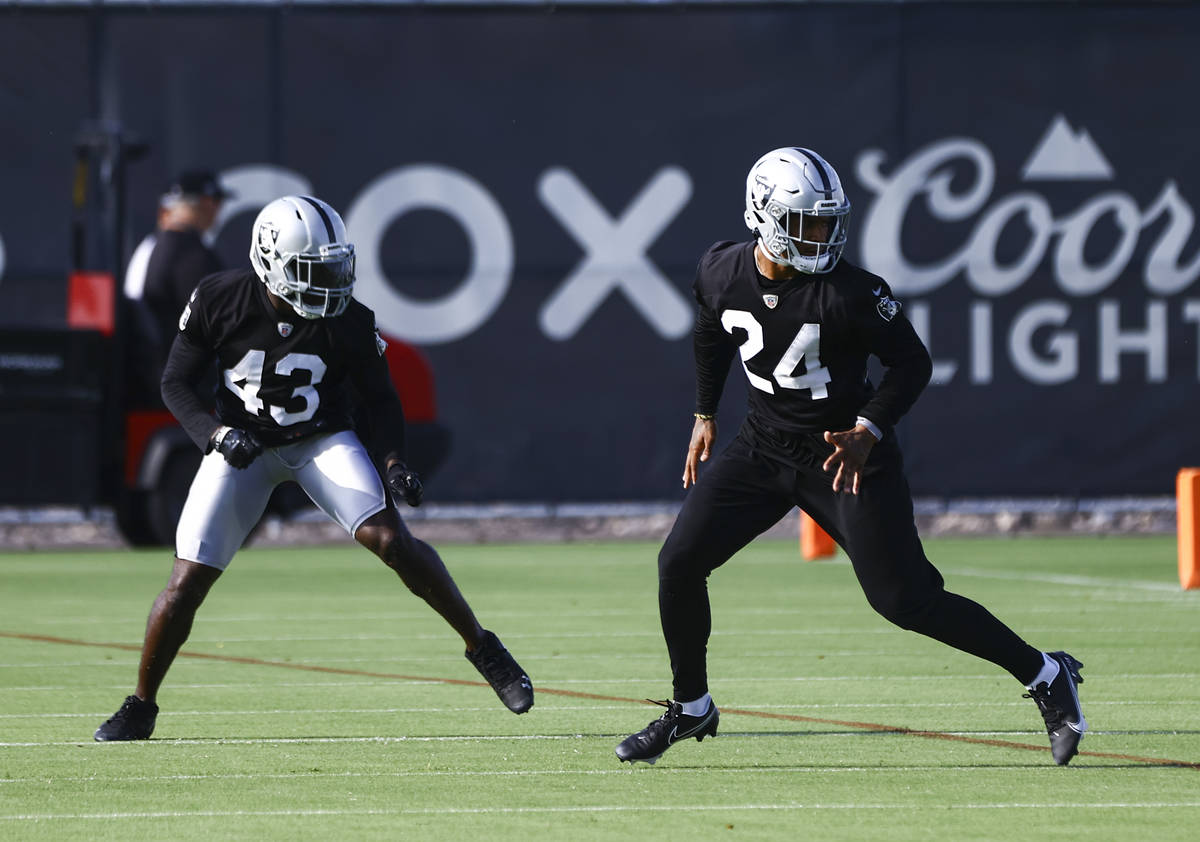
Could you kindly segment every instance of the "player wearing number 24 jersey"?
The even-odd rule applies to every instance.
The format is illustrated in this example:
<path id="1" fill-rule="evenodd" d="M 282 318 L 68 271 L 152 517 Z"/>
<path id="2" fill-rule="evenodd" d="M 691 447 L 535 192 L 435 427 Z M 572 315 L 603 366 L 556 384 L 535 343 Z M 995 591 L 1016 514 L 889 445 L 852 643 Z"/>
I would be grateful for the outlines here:
<path id="1" fill-rule="evenodd" d="M 1055 762 L 1068 763 L 1087 727 L 1076 693 L 1080 664 L 1064 652 L 1044 653 L 1031 646 L 979 604 L 945 590 L 941 575 L 926 557 L 914 523 L 913 506 L 894 429 L 928 383 L 931 358 L 884 280 L 843 260 L 850 206 L 834 168 L 813 150 L 791 147 L 774 150 L 757 161 L 747 176 L 744 219 L 756 238 L 745 243 L 718 242 L 701 257 L 694 286 L 698 309 L 693 337 L 697 382 L 696 413 L 683 473 L 683 488 L 692 488 L 658 557 L 660 615 L 673 675 L 673 700 L 661 701 L 666 713 L 616 746 L 619 760 L 653 762 L 678 740 L 716 735 L 720 714 L 707 688 L 706 647 L 712 623 L 706 583 L 709 574 L 798 505 L 844 548 L 871 606 L 889 621 L 994 663 L 1026 685 L 1044 717 Z M 748 413 L 735 439 L 700 477 L 699 463 L 708 461 L 715 439 L 717 405 L 734 355 L 739 354 L 748 384 Z M 886 369 L 877 388 L 866 378 L 869 357 L 876 356 Z"/>
<path id="2" fill-rule="evenodd" d="M 435 550 L 409 533 L 387 494 L 417 507 L 423 498 L 421 481 L 404 463 L 404 417 L 383 356 L 386 346 L 376 330 L 372 313 L 352 298 L 355 275 L 354 250 L 339 214 L 326 203 L 309 196 L 285 196 L 266 205 L 254 223 L 250 253 L 252 269 L 220 273 L 200 281 L 183 312 L 163 376 L 163 399 L 205 455 L 191 487 L 177 529 L 175 562 L 170 580 L 153 605 L 146 629 L 135 692 L 94 734 L 97 741 L 145 740 L 155 730 L 157 692 L 171 663 L 188 635 L 197 609 L 261 515 L 275 486 L 295 480 L 320 508 L 399 575 L 406 586 L 435 609 L 464 640 L 467 656 L 511 711 L 524 714 L 533 704 L 532 682 L 493 633 L 482 628 Z M 198 385 L 214 360 L 219 371 L 215 418 L 208 412 Z M 363 409 L 384 475 L 380 475 L 351 421 L 357 407 Z"/>
<path id="3" fill-rule="evenodd" d="M 893 427 L 915 401 L 929 378 L 930 362 L 928 353 L 882 279 L 841 259 L 828 273 L 812 275 L 806 283 L 771 283 L 755 267 L 756 242 L 715 244 L 700 260 L 694 289 L 699 306 L 694 338 L 698 363 L 703 369 L 697 383 L 706 391 L 697 397 L 704 414 L 713 414 L 732 356 L 739 352 L 749 384 L 749 415 L 757 422 L 780 431 L 804 433 L 852 428 L 858 416 L 869 419 L 879 430 Z M 867 378 L 867 361 L 874 354 L 887 369 L 878 391 Z"/>

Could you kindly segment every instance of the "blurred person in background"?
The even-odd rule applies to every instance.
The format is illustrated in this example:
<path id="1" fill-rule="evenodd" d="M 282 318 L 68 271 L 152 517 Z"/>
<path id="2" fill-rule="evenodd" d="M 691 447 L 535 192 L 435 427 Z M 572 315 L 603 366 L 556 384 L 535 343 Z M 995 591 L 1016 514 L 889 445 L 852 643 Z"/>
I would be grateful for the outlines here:
<path id="1" fill-rule="evenodd" d="M 197 610 L 263 512 L 272 491 L 280 482 L 294 480 L 324 512 L 390 567 L 464 639 L 466 656 L 513 713 L 525 713 L 534 703 L 533 684 L 494 633 L 482 628 L 435 549 L 410 534 L 392 500 L 419 506 L 424 492 L 419 477 L 403 462 L 405 421 L 372 312 L 352 297 L 356 256 L 338 212 L 311 196 L 286 196 L 264 206 L 253 225 L 249 267 L 210 275 L 195 287 L 177 319 L 177 331 L 161 382 L 164 402 L 205 455 L 188 493 L 176 534 L 176 554 L 170 580 L 154 602 L 147 624 L 134 694 L 93 734 L 97 741 L 141 740 L 152 735 L 158 711 L 157 694 L 166 673 L 190 631 Z M 213 418 L 197 385 L 215 360 L 221 372 Z M 358 408 L 367 419 L 363 431 L 383 467 L 383 479 L 350 419 Z"/>
<path id="2" fill-rule="evenodd" d="M 223 202 L 231 196 L 214 173 L 206 169 L 192 169 L 179 173 L 159 199 L 156 230 L 141 241 L 131 257 L 124 280 L 124 292 L 128 305 L 129 342 L 130 402 L 138 406 L 161 406 L 159 385 L 167 354 L 176 333 L 179 316 L 200 280 L 223 269 L 220 260 L 205 240 L 206 233 L 213 227 Z"/>
<path id="3" fill-rule="evenodd" d="M 1064 652 L 1044 653 L 1030 645 L 979 604 L 944 589 L 943 577 L 923 553 L 894 427 L 930 381 L 931 358 L 884 280 L 842 259 L 850 206 L 834 167 L 811 150 L 793 147 L 774 150 L 755 163 L 746 180 L 744 220 L 755 236 L 749 242 L 717 242 L 700 259 L 694 286 L 699 311 L 693 333 L 697 386 L 695 418 L 682 478 L 689 493 L 658 558 L 660 616 L 673 674 L 673 700 L 659 702 L 667 712 L 615 748 L 620 761 L 654 763 L 675 741 L 716 735 L 720 715 L 708 689 L 706 649 L 712 623 L 706 582 L 710 573 L 798 505 L 845 550 L 871 607 L 889 621 L 1001 666 L 1026 687 L 1044 718 L 1056 764 L 1068 764 L 1087 726 L 1076 695 L 1082 664 Z M 708 461 L 717 436 L 716 410 L 735 351 L 739 349 L 749 385 L 748 414 L 737 436 L 700 478 L 699 463 Z M 867 362 L 874 354 L 886 369 L 877 389 L 867 379 Z"/>

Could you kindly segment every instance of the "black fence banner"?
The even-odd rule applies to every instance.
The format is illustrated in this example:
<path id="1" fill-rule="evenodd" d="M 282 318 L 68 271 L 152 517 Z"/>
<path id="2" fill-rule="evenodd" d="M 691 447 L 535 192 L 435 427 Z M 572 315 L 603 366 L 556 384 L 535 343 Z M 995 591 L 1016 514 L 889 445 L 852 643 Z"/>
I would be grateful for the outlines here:
<path id="1" fill-rule="evenodd" d="M 340 209 L 358 249 L 358 297 L 374 309 L 384 332 L 419 349 L 433 369 L 438 419 L 452 431 L 452 449 L 429 490 L 439 500 L 659 500 L 676 498 L 693 407 L 691 280 L 697 258 L 712 241 L 750 237 L 742 222 L 744 175 L 762 151 L 787 144 L 815 148 L 839 170 L 853 206 L 847 258 L 885 277 L 934 356 L 934 380 L 900 429 L 914 493 L 930 497 L 1171 495 L 1177 468 L 1200 463 L 1200 241 L 1194 228 L 1200 196 L 1200 118 L 1187 93 L 1200 88 L 1200 8 L 1190 4 L 804 4 L 797 5 L 573 8 L 321 7 L 32 9 L 0 15 L 0 93 L 11 115 L 0 138 L 4 203 L 0 205 L 0 292 L 16 303 L 0 324 L 59 321 L 71 225 L 72 149 L 78 127 L 89 117 L 116 121 L 148 143 L 149 155 L 128 167 L 128 247 L 153 226 L 155 200 L 172 172 L 199 164 L 216 169 L 236 195 L 224 208 L 215 243 L 227 265 L 245 262 L 251 221 L 260 205 L 285 192 L 312 192 Z M 744 406 L 742 374 L 735 364 L 720 415 L 723 440 L 733 435 Z"/>

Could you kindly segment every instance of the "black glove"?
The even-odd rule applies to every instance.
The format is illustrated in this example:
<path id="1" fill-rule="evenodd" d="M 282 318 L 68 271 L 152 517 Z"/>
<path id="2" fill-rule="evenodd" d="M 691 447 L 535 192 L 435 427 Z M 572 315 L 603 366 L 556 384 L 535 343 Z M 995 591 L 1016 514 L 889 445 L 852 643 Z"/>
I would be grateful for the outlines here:
<path id="1" fill-rule="evenodd" d="M 249 432 L 234 428 L 224 429 L 223 436 L 219 430 L 213 440 L 214 448 L 222 454 L 228 464 L 237 469 L 243 469 L 250 465 L 261 452 L 263 448 L 260 442 Z"/>
<path id="2" fill-rule="evenodd" d="M 409 506 L 416 507 L 421 504 L 423 493 L 423 486 L 417 474 L 411 470 L 402 462 L 397 462 L 387 468 L 387 484 L 394 494 L 402 496 Z"/>

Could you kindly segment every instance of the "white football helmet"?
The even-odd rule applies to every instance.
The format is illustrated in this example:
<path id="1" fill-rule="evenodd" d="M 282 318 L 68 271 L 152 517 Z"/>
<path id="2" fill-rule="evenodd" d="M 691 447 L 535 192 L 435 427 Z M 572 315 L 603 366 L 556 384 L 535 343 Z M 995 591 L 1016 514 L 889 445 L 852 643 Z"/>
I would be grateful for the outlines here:
<path id="1" fill-rule="evenodd" d="M 269 291 L 288 302 L 300 317 L 310 319 L 338 316 L 344 312 L 352 295 L 355 278 L 355 247 L 348 242 L 344 224 L 339 214 L 325 202 L 310 196 L 285 196 L 267 204 L 258 215 L 253 225 L 250 255 L 252 266 Z"/>
<path id="2" fill-rule="evenodd" d="M 746 184 L 744 219 L 748 227 L 756 233 L 765 256 L 777 264 L 786 265 L 805 273 L 825 273 L 832 270 L 840 258 L 846 242 L 850 205 L 837 174 L 831 165 L 815 152 L 804 148 L 788 147 L 774 150 L 761 157 L 750 170 Z"/>

